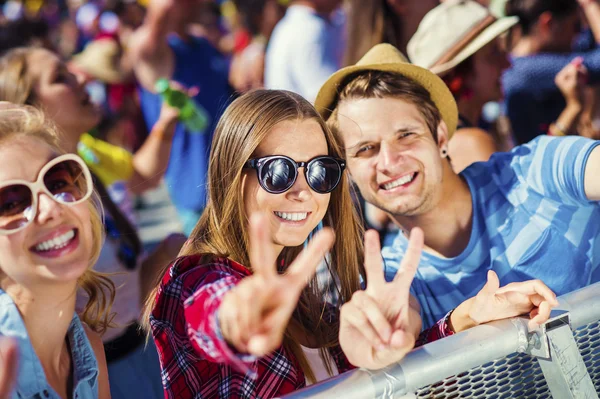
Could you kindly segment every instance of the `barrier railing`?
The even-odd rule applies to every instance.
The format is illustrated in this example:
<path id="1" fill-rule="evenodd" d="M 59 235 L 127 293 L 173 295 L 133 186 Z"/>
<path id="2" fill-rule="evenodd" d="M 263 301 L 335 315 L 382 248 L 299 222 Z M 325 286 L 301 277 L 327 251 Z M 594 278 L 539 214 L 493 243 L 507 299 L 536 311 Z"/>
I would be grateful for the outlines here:
<path id="1" fill-rule="evenodd" d="M 465 398 L 542 398 L 566 399 L 573 398 L 597 399 L 600 392 L 600 282 L 588 287 L 559 297 L 559 307 L 553 310 L 550 319 L 537 330 L 528 331 L 526 318 L 515 318 L 489 323 L 423 346 L 412 351 L 399 363 L 382 370 L 372 371 L 361 369 L 353 370 L 287 395 L 284 399 L 315 398 L 351 399 L 356 398 L 434 398 L 438 399 Z"/>

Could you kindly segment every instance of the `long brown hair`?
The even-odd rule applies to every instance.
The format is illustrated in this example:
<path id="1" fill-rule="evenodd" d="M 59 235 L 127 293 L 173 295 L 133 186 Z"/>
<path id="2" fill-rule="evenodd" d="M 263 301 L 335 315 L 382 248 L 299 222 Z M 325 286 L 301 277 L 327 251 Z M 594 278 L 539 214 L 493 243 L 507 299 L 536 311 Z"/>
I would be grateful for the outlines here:
<path id="1" fill-rule="evenodd" d="M 227 257 L 243 265 L 249 266 L 249 249 L 248 216 L 245 212 L 242 186 L 244 165 L 275 125 L 283 121 L 312 119 L 318 122 L 322 128 L 327 142 L 329 155 L 342 158 L 342 147 L 310 103 L 298 95 L 287 91 L 257 90 L 248 93 L 234 101 L 227 109 L 217 125 L 210 155 L 208 175 L 208 203 L 186 246 L 179 255 L 210 254 L 220 257 Z M 360 288 L 360 277 L 363 261 L 362 227 L 351 197 L 351 187 L 348 176 L 344 173 L 340 185 L 332 192 L 329 205 L 322 223 L 333 228 L 337 236 L 327 266 L 339 298 L 337 307 L 350 299 L 353 293 Z M 315 276 L 303 293 L 293 319 L 315 338 L 320 348 L 326 348 L 338 344 L 339 323 L 337 319 L 324 320 L 325 295 Z M 314 376 L 297 342 L 287 333 L 283 345 L 294 353 L 309 380 L 314 380 Z M 287 266 L 302 249 L 301 247 L 285 247 L 280 257 Z M 158 289 L 158 285 L 150 295 L 145 307 L 143 320 L 147 326 Z"/>
<path id="2" fill-rule="evenodd" d="M 33 106 L 44 111 L 44 106 L 37 99 L 35 95 L 34 88 L 35 83 L 34 78 L 29 71 L 29 58 L 34 51 L 38 51 L 42 48 L 30 47 L 24 47 L 10 50 L 0 58 L 0 101 L 7 101 L 16 104 L 20 104 Z M 140 255 L 143 249 L 141 241 L 135 228 L 110 197 L 106 189 L 102 184 L 99 179 L 94 178 L 94 184 L 105 208 L 114 221 L 116 227 L 120 234 L 119 239 L 127 243 L 133 251 L 136 257 Z"/>
<path id="3" fill-rule="evenodd" d="M 103 241 L 104 232 L 101 215 L 101 205 L 98 197 L 95 193 L 89 203 L 92 237 L 92 249 L 90 255 L 88 270 L 78 279 L 78 287 L 84 290 L 87 294 L 88 301 L 80 315 L 82 320 L 93 330 L 101 334 L 109 327 L 112 316 L 110 310 L 115 294 L 115 288 L 113 282 L 107 276 L 92 269 L 99 256 Z M 55 126 L 45 118 L 42 112 L 30 106 L 23 106 L 3 104 L 0 108 L 0 145 L 10 140 L 24 136 L 30 136 L 45 142 L 58 154 L 64 153 L 59 144 L 59 135 Z"/>
<path id="4" fill-rule="evenodd" d="M 354 65 L 370 49 L 376 44 L 385 43 L 392 44 L 394 47 L 401 48 L 401 39 L 400 35 L 402 24 L 401 17 L 395 14 L 386 0 L 349 0 L 348 15 L 348 40 L 345 53 L 344 65 Z"/>

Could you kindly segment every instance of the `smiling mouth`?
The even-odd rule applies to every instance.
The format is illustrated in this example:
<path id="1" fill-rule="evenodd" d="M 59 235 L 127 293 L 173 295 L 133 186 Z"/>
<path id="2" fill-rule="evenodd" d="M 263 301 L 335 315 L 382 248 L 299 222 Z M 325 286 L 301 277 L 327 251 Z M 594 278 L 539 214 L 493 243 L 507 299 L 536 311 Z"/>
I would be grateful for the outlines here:
<path id="1" fill-rule="evenodd" d="M 307 219 L 311 212 L 281 212 L 275 211 L 274 214 L 281 219 L 288 221 L 295 222 L 299 222 L 303 221 Z"/>
<path id="2" fill-rule="evenodd" d="M 37 252 L 46 252 L 63 249 L 67 246 L 75 239 L 77 234 L 77 230 L 73 229 L 59 236 L 49 240 L 39 243 L 32 248 Z"/>
<path id="3" fill-rule="evenodd" d="M 413 181 L 417 175 L 417 172 L 413 172 L 415 173 L 408 174 L 401 177 L 393 181 L 383 184 L 379 185 L 380 189 L 386 190 L 390 190 L 395 188 L 401 186 L 405 185 Z"/>

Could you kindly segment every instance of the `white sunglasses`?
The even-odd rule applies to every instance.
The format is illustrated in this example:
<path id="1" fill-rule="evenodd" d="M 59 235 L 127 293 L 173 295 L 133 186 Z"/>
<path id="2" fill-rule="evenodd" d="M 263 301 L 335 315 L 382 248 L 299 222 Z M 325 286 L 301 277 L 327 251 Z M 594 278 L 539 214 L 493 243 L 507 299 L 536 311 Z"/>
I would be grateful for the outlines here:
<path id="1" fill-rule="evenodd" d="M 35 182 L 31 182 L 20 180 L 12 180 L 0 183 L 0 235 L 8 235 L 24 229 L 35 219 L 38 209 L 38 199 L 40 192 L 45 194 L 60 204 L 72 206 L 83 202 L 89 199 L 93 191 L 93 183 L 90 171 L 81 158 L 73 154 L 65 154 L 51 160 L 41 169 Z"/>

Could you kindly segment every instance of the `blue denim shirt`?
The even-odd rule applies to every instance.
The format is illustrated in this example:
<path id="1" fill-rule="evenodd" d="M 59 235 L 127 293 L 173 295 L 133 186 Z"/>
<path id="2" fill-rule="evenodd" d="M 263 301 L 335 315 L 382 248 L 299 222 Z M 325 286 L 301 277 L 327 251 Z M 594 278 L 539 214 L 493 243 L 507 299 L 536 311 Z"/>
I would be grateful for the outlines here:
<path id="1" fill-rule="evenodd" d="M 6 292 L 0 289 L 0 336 L 9 336 L 14 338 L 18 341 L 19 355 L 19 370 L 15 387 L 11 399 L 60 399 L 60 397 L 48 383 L 41 363 L 30 342 L 27 331 L 19 311 L 12 299 Z M 73 398 L 78 399 L 98 399 L 98 365 L 93 350 L 78 316 L 74 314 L 68 330 L 68 337 L 71 349 L 74 373 L 73 378 L 74 383 Z"/>

